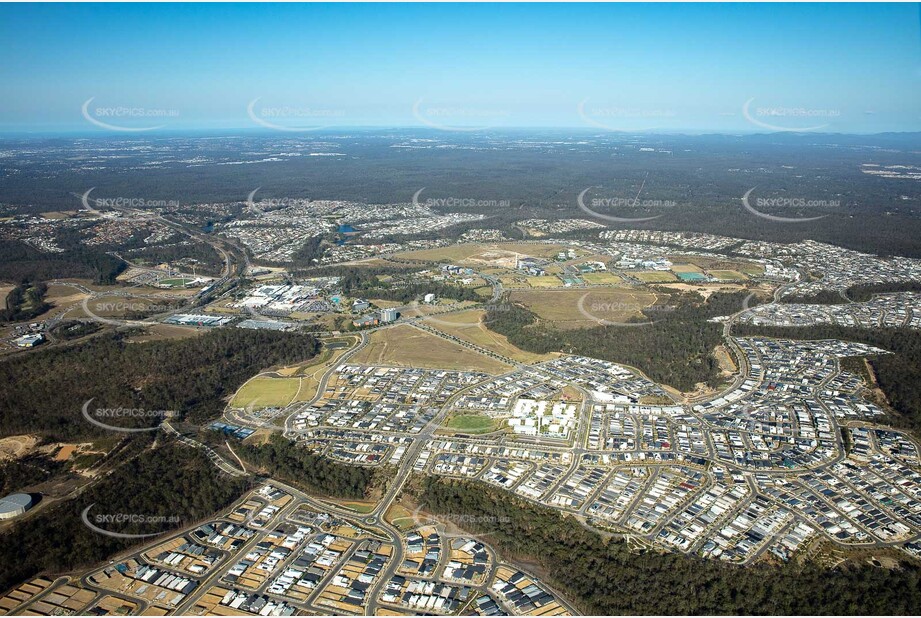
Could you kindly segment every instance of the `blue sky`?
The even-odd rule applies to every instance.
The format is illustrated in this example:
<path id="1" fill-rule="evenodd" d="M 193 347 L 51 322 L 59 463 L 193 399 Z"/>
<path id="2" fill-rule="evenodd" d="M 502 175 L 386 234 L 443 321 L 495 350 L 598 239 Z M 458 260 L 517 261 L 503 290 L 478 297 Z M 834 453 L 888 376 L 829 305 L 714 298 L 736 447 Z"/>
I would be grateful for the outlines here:
<path id="1" fill-rule="evenodd" d="M 485 127 L 578 127 L 619 130 L 762 132 L 789 129 L 844 132 L 921 131 L 921 19 L 918 4 L 571 5 L 446 5 L 130 4 L 34 5 L 0 4 L 0 77 L 5 89 L 0 105 L 0 130 L 105 133 L 121 128 L 209 129 L 413 126 L 458 129 Z"/>

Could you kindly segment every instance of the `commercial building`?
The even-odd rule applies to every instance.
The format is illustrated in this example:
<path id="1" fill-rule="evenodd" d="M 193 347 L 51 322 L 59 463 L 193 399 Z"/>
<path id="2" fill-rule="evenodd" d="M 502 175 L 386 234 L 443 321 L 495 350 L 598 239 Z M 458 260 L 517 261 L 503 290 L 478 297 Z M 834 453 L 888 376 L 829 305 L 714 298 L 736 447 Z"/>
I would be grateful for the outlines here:
<path id="1" fill-rule="evenodd" d="M 27 334 L 19 337 L 14 340 L 15 345 L 22 348 L 31 348 L 43 342 L 44 338 L 43 334 L 39 333 Z"/>

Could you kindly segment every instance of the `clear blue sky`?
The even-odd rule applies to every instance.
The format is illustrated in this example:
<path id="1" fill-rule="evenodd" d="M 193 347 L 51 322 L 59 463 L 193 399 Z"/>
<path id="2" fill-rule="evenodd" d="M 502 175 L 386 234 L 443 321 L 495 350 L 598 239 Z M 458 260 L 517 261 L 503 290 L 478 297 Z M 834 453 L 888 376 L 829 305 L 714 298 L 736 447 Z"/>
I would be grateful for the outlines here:
<path id="1" fill-rule="evenodd" d="M 597 127 L 628 130 L 765 131 L 772 127 L 848 132 L 921 131 L 921 19 L 918 4 L 568 5 L 316 5 L 258 4 L 54 5 L 0 4 L 0 131 L 80 131 L 103 134 L 107 131 L 85 119 L 80 108 L 89 98 L 91 116 L 115 126 L 190 129 L 259 127 L 246 108 L 255 98 L 254 116 L 276 126 L 440 126 L 450 128 L 485 126 Z M 101 107 L 132 108 L 131 115 L 106 116 Z"/>

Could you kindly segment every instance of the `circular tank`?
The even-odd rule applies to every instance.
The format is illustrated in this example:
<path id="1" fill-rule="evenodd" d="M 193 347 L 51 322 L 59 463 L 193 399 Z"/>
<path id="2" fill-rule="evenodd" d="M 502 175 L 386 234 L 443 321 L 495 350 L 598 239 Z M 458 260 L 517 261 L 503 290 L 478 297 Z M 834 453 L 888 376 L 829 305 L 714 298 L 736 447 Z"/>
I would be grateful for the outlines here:
<path id="1" fill-rule="evenodd" d="M 13 518 L 23 514 L 33 505 L 32 497 L 28 494 L 22 493 L 16 493 L 0 498 L 0 520 Z"/>

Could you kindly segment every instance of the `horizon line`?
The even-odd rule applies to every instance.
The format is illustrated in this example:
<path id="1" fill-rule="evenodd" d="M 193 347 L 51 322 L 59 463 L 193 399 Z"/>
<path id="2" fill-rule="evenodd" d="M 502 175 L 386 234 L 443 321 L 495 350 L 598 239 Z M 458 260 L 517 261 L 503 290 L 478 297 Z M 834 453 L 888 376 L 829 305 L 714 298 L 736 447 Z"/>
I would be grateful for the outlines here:
<path id="1" fill-rule="evenodd" d="M 522 125 L 482 128 L 459 127 L 455 130 L 413 125 L 345 125 L 341 126 L 319 127 L 301 131 L 280 131 L 259 127 L 197 127 L 162 129 L 133 133 L 114 130 L 109 131 L 77 128 L 63 130 L 47 129 L 28 130 L 24 129 L 0 130 L 0 137 L 125 137 L 136 138 L 148 136 L 164 137 L 179 134 L 236 132 L 255 133 L 266 135 L 283 135 L 289 137 L 308 137 L 312 135 L 342 131 L 396 130 L 422 132 L 447 135 L 456 134 L 472 136 L 509 131 L 572 131 L 603 135 L 696 136 L 778 136 L 785 135 L 808 136 L 853 136 L 868 137 L 884 135 L 904 135 L 921 134 L 921 130 L 892 130 L 867 132 L 851 131 L 792 130 L 774 131 L 707 129 L 619 130 L 594 128 L 586 126 Z"/>

